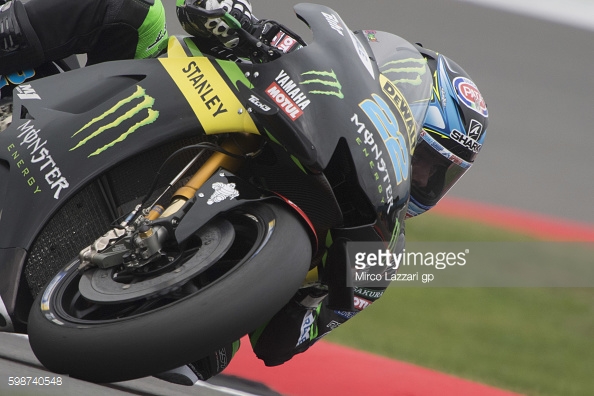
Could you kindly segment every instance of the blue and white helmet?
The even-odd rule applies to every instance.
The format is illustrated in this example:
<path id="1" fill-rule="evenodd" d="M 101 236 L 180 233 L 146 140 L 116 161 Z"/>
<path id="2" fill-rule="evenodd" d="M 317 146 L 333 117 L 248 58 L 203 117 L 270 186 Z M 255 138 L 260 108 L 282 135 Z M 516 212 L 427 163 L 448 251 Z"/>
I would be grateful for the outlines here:
<path id="1" fill-rule="evenodd" d="M 426 58 L 428 66 L 433 75 L 434 84 L 433 91 L 418 142 L 412 157 L 412 177 L 411 196 L 408 207 L 408 216 L 412 217 L 423 213 L 433 207 L 470 168 L 483 145 L 488 122 L 488 110 L 480 91 L 464 70 L 454 62 L 445 56 L 419 46 L 418 50 Z"/>

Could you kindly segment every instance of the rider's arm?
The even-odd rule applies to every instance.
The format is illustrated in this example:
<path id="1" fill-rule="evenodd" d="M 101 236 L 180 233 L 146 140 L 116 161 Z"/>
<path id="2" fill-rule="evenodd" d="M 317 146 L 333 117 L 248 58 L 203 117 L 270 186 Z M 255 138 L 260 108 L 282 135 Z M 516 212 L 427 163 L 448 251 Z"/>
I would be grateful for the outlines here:
<path id="1" fill-rule="evenodd" d="M 61 59 L 74 54 L 87 54 L 89 65 L 103 61 L 149 57 L 158 55 L 166 46 L 167 34 L 165 27 L 165 13 L 161 0 L 150 1 L 146 0 L 31 0 L 25 3 L 20 0 L 14 0 L 1 7 L 0 20 L 12 28 L 0 34 L 0 75 L 38 66 L 45 62 Z"/>

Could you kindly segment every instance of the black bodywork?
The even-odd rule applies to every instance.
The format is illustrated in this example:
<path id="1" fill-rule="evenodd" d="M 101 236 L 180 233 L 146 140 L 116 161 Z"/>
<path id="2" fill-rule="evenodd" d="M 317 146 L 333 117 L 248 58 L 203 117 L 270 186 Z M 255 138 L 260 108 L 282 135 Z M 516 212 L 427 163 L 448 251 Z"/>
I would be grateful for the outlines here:
<path id="1" fill-rule="evenodd" d="M 31 83 L 21 97 L 15 94 L 13 123 L 0 137 L 0 295 L 15 329 L 23 331 L 27 305 L 54 273 L 85 246 L 107 229 L 113 220 L 130 209 L 130 202 L 137 200 L 161 163 L 173 149 L 195 141 L 216 141 L 218 135 L 207 135 L 191 106 L 159 59 L 110 62 L 42 79 Z M 248 111 L 267 144 L 264 156 L 250 163 L 233 178 L 242 178 L 247 186 L 237 199 L 260 199 L 266 190 L 278 193 L 296 203 L 311 220 L 318 233 L 331 233 L 333 239 L 354 239 L 395 241 L 402 233 L 410 186 L 410 155 L 416 140 L 416 123 L 410 121 L 408 104 L 395 101 L 395 86 L 381 75 L 366 33 L 351 34 L 339 16 L 330 8 L 302 3 L 295 11 L 312 29 L 314 39 L 308 46 L 267 63 L 239 63 L 211 60 L 212 64 Z M 179 230 L 196 227 L 219 210 L 196 201 L 187 218 L 198 224 L 181 224 Z M 139 186 L 134 193 L 122 193 L 124 183 L 132 190 Z M 399 130 L 399 137 L 387 134 Z M 322 242 L 326 234 L 317 236 Z"/>

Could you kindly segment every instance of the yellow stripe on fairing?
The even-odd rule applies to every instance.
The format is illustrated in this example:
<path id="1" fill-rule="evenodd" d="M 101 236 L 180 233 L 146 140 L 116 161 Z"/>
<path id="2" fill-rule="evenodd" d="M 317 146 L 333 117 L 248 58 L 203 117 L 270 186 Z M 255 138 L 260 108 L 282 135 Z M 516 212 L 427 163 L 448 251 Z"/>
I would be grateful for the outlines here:
<path id="1" fill-rule="evenodd" d="M 192 108 L 204 130 L 206 134 L 212 134 L 232 132 L 241 132 L 259 134 L 257 127 L 248 112 L 208 58 L 193 57 L 195 58 L 159 58 L 160 62 L 174 81 Z"/>

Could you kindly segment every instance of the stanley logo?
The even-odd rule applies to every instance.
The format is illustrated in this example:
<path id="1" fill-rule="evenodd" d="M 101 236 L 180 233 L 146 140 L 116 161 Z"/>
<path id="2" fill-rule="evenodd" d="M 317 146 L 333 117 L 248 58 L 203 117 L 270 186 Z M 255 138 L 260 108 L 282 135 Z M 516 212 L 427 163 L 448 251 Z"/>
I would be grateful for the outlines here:
<path id="1" fill-rule="evenodd" d="M 144 117 L 132 125 L 118 137 L 91 153 L 88 157 L 99 155 L 111 147 L 125 139 L 140 128 L 156 121 L 159 116 L 159 112 L 152 109 L 155 101 L 153 97 L 147 95 L 144 88 L 137 86 L 136 92 L 120 101 L 101 115 L 92 120 L 72 135 L 73 138 L 82 132 L 88 132 L 84 138 L 77 143 L 70 151 L 76 150 L 87 143 L 92 139 L 110 130 L 119 126 L 126 121 L 131 120 L 140 115 Z M 116 114 L 123 110 L 123 114 L 119 115 L 112 122 L 107 122 L 107 118 L 111 115 Z"/>
<path id="2" fill-rule="evenodd" d="M 397 79 L 393 80 L 391 78 L 391 82 L 397 85 L 400 84 L 409 84 L 415 86 L 422 84 L 422 77 L 426 74 L 428 70 L 425 59 L 409 58 L 407 59 L 397 60 L 386 63 L 382 67 L 382 74 L 387 75 L 393 73 L 398 75 Z"/>
<path id="3" fill-rule="evenodd" d="M 313 76 L 311 79 L 303 81 L 299 84 L 303 85 L 318 84 L 324 86 L 319 89 L 310 90 L 308 93 L 318 95 L 331 95 L 343 99 L 342 87 L 335 74 L 333 70 L 329 72 L 323 71 L 312 71 L 306 72 L 301 74 L 301 76 Z"/>

